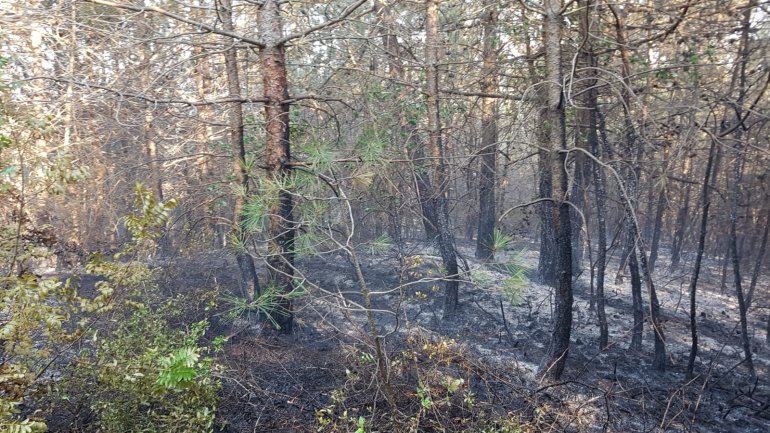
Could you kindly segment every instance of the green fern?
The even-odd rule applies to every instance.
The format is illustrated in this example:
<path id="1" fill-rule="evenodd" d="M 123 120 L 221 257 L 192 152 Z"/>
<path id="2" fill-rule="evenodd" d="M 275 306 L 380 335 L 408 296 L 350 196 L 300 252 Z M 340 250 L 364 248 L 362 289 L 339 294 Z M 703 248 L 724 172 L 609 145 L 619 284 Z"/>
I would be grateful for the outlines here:
<path id="1" fill-rule="evenodd" d="M 162 368 L 157 379 L 157 383 L 165 388 L 174 389 L 192 382 L 202 372 L 199 365 L 200 355 L 198 347 L 184 347 L 177 350 L 170 355 L 161 359 L 160 364 Z"/>

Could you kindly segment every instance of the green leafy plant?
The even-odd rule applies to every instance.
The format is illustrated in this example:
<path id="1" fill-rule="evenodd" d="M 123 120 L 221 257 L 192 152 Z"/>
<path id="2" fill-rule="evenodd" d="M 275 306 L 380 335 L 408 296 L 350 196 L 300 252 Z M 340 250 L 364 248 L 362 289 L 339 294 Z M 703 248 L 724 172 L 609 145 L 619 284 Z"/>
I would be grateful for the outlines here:
<path id="1" fill-rule="evenodd" d="M 209 326 L 206 320 L 195 323 L 189 330 L 176 330 L 171 327 L 167 319 L 173 315 L 173 303 L 180 301 L 175 299 L 155 308 L 141 307 L 135 311 L 127 322 L 116 330 L 110 338 L 102 341 L 98 349 L 88 361 L 83 361 L 78 367 L 94 373 L 81 375 L 79 382 L 87 380 L 91 395 L 90 407 L 97 414 L 99 427 L 106 432 L 136 431 L 141 432 L 169 432 L 212 431 L 219 383 L 213 376 L 218 367 L 208 355 L 210 349 L 197 344 Z"/>
<path id="2" fill-rule="evenodd" d="M 363 416 L 359 416 L 358 421 L 357 428 L 354 433 L 366 433 L 366 420 Z"/>
<path id="3" fill-rule="evenodd" d="M 160 238 L 175 201 L 159 202 L 142 184 L 135 188 L 135 213 L 123 219 L 132 236 L 131 241 L 112 257 L 93 256 L 86 267 L 86 271 L 101 278 L 96 287 L 99 293 L 94 300 L 83 303 L 83 310 L 108 325 L 90 332 L 89 344 L 83 347 L 72 370 L 55 385 L 55 395 L 66 401 L 82 395 L 78 405 L 91 408 L 100 432 L 169 432 L 212 431 L 220 382 L 213 376 L 218 367 L 209 355 L 212 349 L 200 343 L 210 324 L 205 318 L 184 326 L 172 326 L 172 322 L 186 324 L 184 305 L 195 305 L 196 301 L 212 304 L 215 294 L 209 299 L 198 294 L 165 297 L 155 282 L 155 274 L 149 266 L 135 259 L 154 249 L 154 241 Z M 85 386 L 89 393 L 81 393 Z"/>
<path id="4" fill-rule="evenodd" d="M 422 383 L 420 383 L 417 388 L 416 391 L 417 396 L 420 402 L 421 407 L 425 409 L 429 409 L 433 407 L 434 403 L 431 397 L 430 391 L 430 387 L 429 387 Z"/>

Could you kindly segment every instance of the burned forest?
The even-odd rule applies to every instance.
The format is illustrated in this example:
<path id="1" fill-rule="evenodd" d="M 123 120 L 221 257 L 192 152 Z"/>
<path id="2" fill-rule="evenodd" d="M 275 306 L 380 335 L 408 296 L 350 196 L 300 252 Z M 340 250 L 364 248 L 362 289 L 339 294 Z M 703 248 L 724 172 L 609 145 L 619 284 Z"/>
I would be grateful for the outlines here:
<path id="1" fill-rule="evenodd" d="M 770 423 L 770 3 L 766 0 L 517 0 L 0 0 L 0 432 L 131 433 L 135 432 L 494 433 L 557 432 L 769 432 Z"/>

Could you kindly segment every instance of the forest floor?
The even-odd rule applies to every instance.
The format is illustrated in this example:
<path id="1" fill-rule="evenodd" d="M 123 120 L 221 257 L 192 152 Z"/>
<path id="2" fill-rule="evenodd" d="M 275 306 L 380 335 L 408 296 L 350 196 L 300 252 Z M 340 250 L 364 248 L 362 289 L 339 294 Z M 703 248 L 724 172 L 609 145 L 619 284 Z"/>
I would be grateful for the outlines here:
<path id="1" fill-rule="evenodd" d="M 703 432 L 770 432 L 770 347 L 764 343 L 764 323 L 750 322 L 758 380 L 750 381 L 742 359 L 736 299 L 730 287 L 720 292 L 721 268 L 717 263 L 706 263 L 698 290 L 700 346 L 695 379 L 686 382 L 684 372 L 689 351 L 688 272 L 661 270 L 655 275 L 667 342 L 668 363 L 665 373 L 651 369 L 653 337 L 646 327 L 642 351 L 629 350 L 632 318 L 630 283 L 614 284 L 615 262 L 608 272 L 606 294 L 611 347 L 601 352 L 598 348 L 598 324 L 589 304 L 590 277 L 584 274 L 576 281 L 573 330 L 567 368 L 559 384 L 541 384 L 535 375 L 549 345 L 553 289 L 530 281 L 519 285 L 513 304 L 510 290 L 503 289 L 508 274 L 493 266 L 475 261 L 471 243 L 457 245 L 474 280 L 461 283 L 460 314 L 452 320 L 442 320 L 442 283 L 419 279 L 439 274 L 441 261 L 434 249 L 418 243 L 404 245 L 406 257 L 421 257 L 403 266 L 393 254 L 359 253 L 363 273 L 372 296 L 374 316 L 387 355 L 391 398 L 398 410 L 388 410 L 384 383 L 378 376 L 360 288 L 349 260 L 341 254 L 302 258 L 297 266 L 306 273 L 308 295 L 296 300 L 296 326 L 291 336 L 269 331 L 269 323 L 249 327 L 238 321 L 215 320 L 214 332 L 231 336 L 220 361 L 225 365 L 219 417 L 221 432 L 277 432 L 356 431 L 360 415 L 369 422 L 364 431 L 393 431 L 397 423 L 382 417 L 395 413 L 403 417 L 400 428 L 416 431 L 459 431 L 482 416 L 516 420 L 528 431 Z M 176 260 L 164 268 L 161 284 L 170 291 L 217 286 L 237 291 L 235 260 L 215 252 Z M 497 259 L 502 263 L 512 260 L 530 272 L 537 267 L 537 252 L 523 245 Z M 755 309 L 768 304 L 763 294 L 768 281 L 760 281 Z"/>

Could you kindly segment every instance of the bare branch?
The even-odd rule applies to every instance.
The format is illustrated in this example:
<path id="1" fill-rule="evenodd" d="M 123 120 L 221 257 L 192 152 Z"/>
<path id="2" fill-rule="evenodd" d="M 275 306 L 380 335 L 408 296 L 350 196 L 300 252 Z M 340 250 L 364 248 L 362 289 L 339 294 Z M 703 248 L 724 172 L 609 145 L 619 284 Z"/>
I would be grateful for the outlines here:
<path id="1" fill-rule="evenodd" d="M 153 6 L 137 6 L 128 4 L 118 3 L 107 0 L 85 0 L 86 2 L 113 7 L 126 10 L 133 11 L 138 13 L 151 12 L 159 14 L 175 20 L 212 33 L 232 38 L 237 41 L 241 41 L 260 48 L 264 47 L 264 43 L 256 39 L 247 37 L 241 34 L 217 28 L 213 26 L 193 20 L 172 12 L 167 11 L 161 8 Z"/>
<path id="2" fill-rule="evenodd" d="M 319 30 L 333 26 L 344 20 L 354 12 L 362 5 L 369 0 L 359 0 L 346 8 L 338 17 L 301 31 L 293 33 L 284 37 L 278 41 L 276 45 L 282 45 L 292 40 L 301 38 L 306 36 Z"/>

